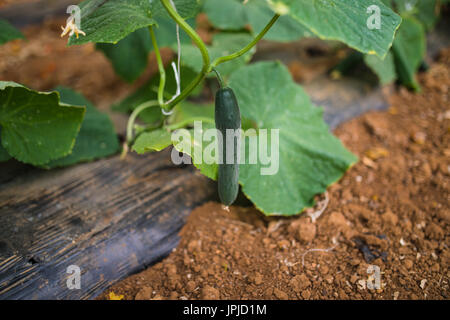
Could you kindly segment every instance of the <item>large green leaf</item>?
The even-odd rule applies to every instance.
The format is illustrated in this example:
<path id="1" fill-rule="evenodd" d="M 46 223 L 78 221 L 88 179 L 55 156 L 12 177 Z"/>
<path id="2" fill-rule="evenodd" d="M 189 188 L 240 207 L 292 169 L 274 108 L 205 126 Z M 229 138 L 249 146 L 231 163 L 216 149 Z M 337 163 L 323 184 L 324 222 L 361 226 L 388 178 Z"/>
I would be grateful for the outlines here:
<path id="1" fill-rule="evenodd" d="M 140 0 L 107 0 L 87 0 L 80 3 L 81 13 L 81 28 L 86 34 L 86 36 L 81 36 L 77 39 L 75 35 L 70 38 L 69 45 L 82 44 L 89 42 L 112 43 L 116 43 L 131 33 L 141 28 L 156 24 L 155 18 L 168 16 L 160 1 Z M 198 5 L 197 0 L 173 0 L 179 13 L 186 18 L 191 16 L 196 12 Z"/>
<path id="2" fill-rule="evenodd" d="M 284 42 L 288 42 L 297 40 L 303 37 L 310 37 L 313 35 L 307 28 L 300 24 L 290 16 L 285 15 L 280 17 L 264 37 L 264 39 L 268 40 Z M 266 1 L 256 0 L 250 0 L 245 6 L 249 23 L 251 26 L 254 33 L 259 32 L 263 29 L 273 16 L 273 12 L 268 5 Z"/>
<path id="3" fill-rule="evenodd" d="M 207 15 L 210 22 L 216 27 L 220 29 L 231 30 L 239 30 L 245 27 L 248 22 L 246 14 L 244 5 L 240 1 L 236 0 L 229 0 L 225 1 L 221 0 L 206 0 L 204 4 L 203 10 Z"/>
<path id="4" fill-rule="evenodd" d="M 212 44 L 208 49 L 212 61 L 213 60 L 224 55 L 228 55 L 242 48 L 250 42 L 252 38 L 249 34 L 243 33 L 219 33 L 214 36 Z M 191 68 L 196 72 L 200 72 L 202 68 L 202 57 L 200 52 L 196 46 L 192 44 L 182 46 L 182 64 Z M 247 63 L 251 58 L 255 51 L 254 48 L 242 56 L 222 64 L 217 67 L 217 69 L 223 76 L 227 76 L 232 72 Z"/>
<path id="5" fill-rule="evenodd" d="M 136 151 L 139 155 L 147 152 L 156 151 L 160 151 L 171 145 L 172 145 L 171 136 L 170 132 L 164 129 L 158 129 L 148 132 L 144 132 L 140 134 L 133 145 L 132 150 Z"/>
<path id="6" fill-rule="evenodd" d="M 156 18 L 157 23 L 157 27 L 154 28 L 155 34 L 159 47 L 172 47 L 177 43 L 176 24 L 172 18 L 168 17 L 161 16 L 161 17 Z M 184 32 L 182 28 L 180 28 L 180 43 L 190 43 L 191 41 L 188 35 Z M 196 23 L 195 19 L 191 18 L 186 20 L 187 23 L 195 30 Z"/>
<path id="7" fill-rule="evenodd" d="M 174 108 L 173 114 L 169 117 L 168 122 L 169 126 L 184 127 L 190 125 L 194 123 L 194 121 L 199 121 L 208 122 L 214 124 L 214 104 L 208 104 L 200 105 L 186 101 L 183 101 Z"/>
<path id="8" fill-rule="evenodd" d="M 18 30 L 12 26 L 9 22 L 3 19 L 0 19 L 0 45 L 12 40 L 17 39 L 24 38 L 23 34 Z"/>
<path id="9" fill-rule="evenodd" d="M 440 10 L 437 10 L 438 0 L 418 0 L 416 7 L 416 16 L 419 21 L 424 25 L 427 30 L 431 30 L 437 22 L 439 20 L 439 16 Z"/>
<path id="10" fill-rule="evenodd" d="M 204 104 L 198 105 L 187 101 L 183 101 L 174 108 L 174 113 L 169 117 L 168 122 L 169 128 L 176 128 L 191 127 L 196 121 L 202 124 L 202 130 L 204 130 L 215 128 L 214 109 L 214 104 Z M 194 135 L 194 129 L 181 129 L 176 132 L 172 138 L 175 138 L 180 135 L 179 141 L 175 140 L 171 141 L 177 151 L 190 155 L 194 160 L 194 165 L 199 169 L 201 173 L 210 178 L 215 180 L 217 175 L 217 166 L 208 164 L 197 160 L 194 156 L 193 149 L 184 143 L 184 142 L 189 140 L 191 146 L 198 145 L 206 146 L 201 142 L 196 140 L 198 137 L 202 137 L 202 132 L 201 130 L 198 136 Z"/>
<path id="11" fill-rule="evenodd" d="M 389 51 L 384 60 L 374 55 L 365 55 L 364 60 L 367 66 L 369 66 L 372 71 L 377 75 L 382 85 L 391 83 L 391 82 L 395 81 L 397 76 L 396 73 L 393 53 Z"/>
<path id="12" fill-rule="evenodd" d="M 96 48 L 102 51 L 108 58 L 111 62 L 117 74 L 127 81 L 131 82 L 137 79 L 147 67 L 148 61 L 148 55 L 151 49 L 151 42 L 147 28 L 142 28 L 130 34 L 116 44 L 106 43 L 97 43 Z"/>
<path id="13" fill-rule="evenodd" d="M 196 121 L 201 121 L 204 129 L 214 128 L 215 124 L 214 115 L 214 105 L 212 104 L 199 105 L 185 101 L 183 101 L 174 108 L 174 113 L 168 118 L 168 128 L 175 129 L 191 126 Z M 192 151 L 183 144 L 176 141 L 172 141 L 172 135 L 165 129 L 158 129 L 153 131 L 141 133 L 138 137 L 133 146 L 133 150 L 140 154 L 148 152 L 159 151 L 173 144 L 178 151 L 188 153 L 190 156 Z M 201 163 L 194 163 L 195 166 L 204 174 L 212 179 L 216 179 L 215 175 L 217 172 L 216 166 L 204 165 Z M 181 129 L 190 135 L 184 139 L 189 139 L 193 145 L 197 143 L 193 134 L 194 130 Z"/>
<path id="14" fill-rule="evenodd" d="M 205 121 L 202 124 L 201 128 L 198 128 L 197 133 L 199 134 L 195 134 L 195 129 L 180 129 L 176 131 L 172 137 L 172 142 L 176 150 L 180 152 L 184 153 L 188 155 L 192 158 L 193 165 L 204 175 L 211 179 L 216 180 L 217 176 L 218 169 L 216 164 L 209 164 L 204 161 L 201 161 L 196 157 L 195 148 L 196 145 L 201 145 L 200 153 L 204 151 L 204 149 L 207 145 L 202 138 L 205 131 L 211 129 L 215 128 L 215 124 Z M 177 136 L 180 140 L 176 140 Z M 213 141 L 217 144 L 216 140 Z M 201 140 L 197 140 L 198 137 Z"/>
<path id="15" fill-rule="evenodd" d="M 44 165 L 47 168 L 66 166 L 81 162 L 88 161 L 108 156 L 118 152 L 120 146 L 113 124 L 107 115 L 97 110 L 94 105 L 87 100 L 80 94 L 68 88 L 63 87 L 59 87 L 55 89 L 60 95 L 62 102 L 73 105 L 86 106 L 86 113 L 78 135 L 76 139 L 75 145 L 70 155 L 50 162 Z"/>
<path id="16" fill-rule="evenodd" d="M 246 25 L 250 25 L 254 34 L 260 32 L 270 20 L 273 16 L 273 12 L 265 0 L 250 0 L 244 4 L 238 0 L 207 0 L 204 5 L 204 10 L 212 24 L 219 29 L 230 30 L 238 30 L 243 29 Z M 264 39 L 276 41 L 293 41 L 305 36 L 312 35 L 309 31 L 288 15 L 279 18 L 275 25 L 269 30 Z"/>
<path id="17" fill-rule="evenodd" d="M 415 90 L 419 90 L 419 86 L 415 78 L 415 74 L 424 58 L 426 50 L 426 46 L 425 31 L 423 27 L 415 18 L 409 17 L 403 17 L 403 21 L 398 32 L 393 45 L 393 50 L 396 66 L 397 73 L 400 80 L 403 84 Z"/>
<path id="18" fill-rule="evenodd" d="M 199 0 L 172 0 L 175 5 L 176 9 L 180 16 L 186 19 L 194 16 L 198 12 L 199 8 Z M 169 17 L 169 16 L 162 4 L 160 0 L 149 0 L 151 3 L 151 9 L 153 13 L 154 17 Z"/>
<path id="19" fill-rule="evenodd" d="M 45 93 L 31 90 L 16 83 L 0 81 L 0 109 L 1 143 L 10 155 L 22 162 L 38 165 L 43 165 L 52 160 L 68 155 L 72 150 L 85 113 L 85 108 L 61 103 L 57 92 Z"/>
<path id="20" fill-rule="evenodd" d="M 97 43 L 96 48 L 102 51 L 111 62 L 117 74 L 127 81 L 132 82 L 138 78 L 146 68 L 148 64 L 148 53 L 153 50 L 148 28 L 142 28 L 130 34 L 126 37 L 115 44 L 105 43 Z M 158 25 L 154 27 L 155 34 L 159 47 L 168 47 L 173 46 L 177 43 L 176 28 L 176 24 L 172 19 L 164 17 L 160 17 L 156 20 Z M 190 38 L 180 29 L 180 43 L 190 43 Z M 195 26 L 195 22 L 192 18 L 187 21 L 191 26 Z"/>
<path id="21" fill-rule="evenodd" d="M 401 18 L 379 0 L 274 0 L 270 2 L 274 11 L 283 14 L 288 14 L 316 35 L 322 39 L 337 40 L 344 42 L 351 47 L 364 53 L 375 54 L 382 58 L 386 55 L 393 42 L 395 32 L 401 22 Z M 370 30 L 367 26 L 367 22 L 370 15 L 366 10 L 373 5 L 380 7 L 381 21 L 381 25 L 380 29 L 374 29 Z"/>
<path id="22" fill-rule="evenodd" d="M 413 16 L 420 21 L 427 30 L 432 29 L 435 24 L 438 20 L 440 11 L 438 5 L 440 5 L 437 0 L 393 0 L 392 3 L 397 11 L 401 15 L 408 15 Z"/>
<path id="23" fill-rule="evenodd" d="M 86 34 L 86 36 L 75 37 L 75 35 L 70 38 L 69 45 L 82 44 L 90 42 L 111 43 L 116 43 L 131 33 L 141 28 L 156 24 L 152 16 L 151 5 L 148 0 L 108 0 L 96 8 L 97 0 L 86 0 L 80 4 L 82 18 L 81 19 L 81 28 Z"/>

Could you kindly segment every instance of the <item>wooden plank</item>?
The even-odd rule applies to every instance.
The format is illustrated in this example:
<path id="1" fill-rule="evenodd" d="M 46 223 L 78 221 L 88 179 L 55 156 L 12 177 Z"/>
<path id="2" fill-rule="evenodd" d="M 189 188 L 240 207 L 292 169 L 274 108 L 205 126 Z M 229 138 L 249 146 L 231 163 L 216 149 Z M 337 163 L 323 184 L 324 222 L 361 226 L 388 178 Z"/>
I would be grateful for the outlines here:
<path id="1" fill-rule="evenodd" d="M 114 282 L 142 269 L 146 266 L 166 255 L 176 246 L 178 239 L 177 233 L 192 208 L 210 199 L 217 199 L 214 183 L 201 175 L 191 166 L 177 167 L 172 164 L 169 150 L 141 157 L 131 154 L 123 162 L 116 157 L 57 170 L 47 171 L 10 163 L 0 165 L 0 265 L 0 299 L 87 299 L 95 297 Z M 69 290 L 66 285 L 67 269 L 71 265 L 80 266 L 82 274 L 80 290 Z"/>

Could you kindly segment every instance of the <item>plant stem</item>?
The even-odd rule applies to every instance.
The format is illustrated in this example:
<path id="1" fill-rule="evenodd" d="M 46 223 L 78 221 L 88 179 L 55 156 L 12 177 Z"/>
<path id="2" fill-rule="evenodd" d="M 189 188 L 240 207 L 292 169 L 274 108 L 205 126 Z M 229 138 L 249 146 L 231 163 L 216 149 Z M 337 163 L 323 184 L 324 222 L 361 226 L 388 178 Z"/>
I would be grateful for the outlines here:
<path id="1" fill-rule="evenodd" d="M 223 79 L 220 74 L 216 68 L 212 68 L 212 70 L 216 75 L 217 78 L 220 85 L 220 88 L 224 88 L 225 86 L 224 80 Z"/>
<path id="2" fill-rule="evenodd" d="M 226 56 L 220 57 L 214 60 L 210 67 L 211 70 L 217 66 L 218 65 L 227 61 L 237 58 L 241 56 L 247 52 L 261 40 L 264 36 L 270 29 L 280 16 L 279 14 L 275 14 L 271 20 L 259 34 L 246 46 L 240 50 L 232 54 Z"/>
<path id="3" fill-rule="evenodd" d="M 148 108 L 160 105 L 158 101 L 154 100 L 151 100 L 140 105 L 136 108 L 133 111 L 130 116 L 128 120 L 127 127 L 127 132 L 126 141 L 128 144 L 132 142 L 133 136 L 133 127 L 136 119 L 139 113 Z"/>
<path id="4" fill-rule="evenodd" d="M 163 94 L 165 99 L 169 100 L 172 97 L 170 93 L 166 92 L 164 92 L 164 94 Z M 151 89 L 154 93 L 158 93 L 158 91 L 159 87 L 155 86 L 152 86 Z"/>
<path id="5" fill-rule="evenodd" d="M 183 90 L 179 96 L 169 103 L 161 106 L 164 110 L 170 111 L 176 105 L 187 97 L 206 76 L 209 73 L 218 65 L 225 62 L 239 57 L 246 53 L 258 43 L 270 29 L 280 16 L 279 14 L 275 14 L 271 20 L 259 34 L 246 46 L 242 49 L 230 55 L 218 58 L 211 64 L 209 54 L 206 46 L 199 36 L 184 20 L 175 10 L 170 3 L 170 0 L 160 0 L 168 13 L 176 22 L 188 35 L 198 47 L 201 52 L 203 61 L 203 66 L 201 71 L 191 83 Z"/>
<path id="6" fill-rule="evenodd" d="M 160 79 L 158 91 L 158 101 L 161 106 L 164 104 L 164 92 L 166 79 L 166 75 L 159 48 L 156 39 L 152 26 L 150 26 L 149 29 L 150 34 L 155 53 L 159 71 L 160 75 Z"/>
<path id="7" fill-rule="evenodd" d="M 203 61 L 203 67 L 201 71 L 197 76 L 180 94 L 180 95 L 167 105 L 163 105 L 162 107 L 167 110 L 171 110 L 174 106 L 187 97 L 204 78 L 209 68 L 210 64 L 210 59 L 208 51 L 205 44 L 200 37 L 184 20 L 176 11 L 172 6 L 169 0 L 161 0 L 161 2 L 169 14 L 175 21 L 188 35 L 192 40 L 198 47 L 201 52 L 202 57 Z"/>

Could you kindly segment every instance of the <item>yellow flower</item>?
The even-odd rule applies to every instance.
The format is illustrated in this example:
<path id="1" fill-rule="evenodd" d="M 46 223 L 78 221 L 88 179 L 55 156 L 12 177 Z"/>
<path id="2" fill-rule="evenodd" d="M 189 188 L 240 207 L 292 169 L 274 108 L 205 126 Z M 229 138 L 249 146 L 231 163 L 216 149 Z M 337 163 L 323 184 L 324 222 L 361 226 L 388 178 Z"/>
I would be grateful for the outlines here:
<path id="1" fill-rule="evenodd" d="M 73 36 L 74 33 L 78 39 L 80 33 L 81 34 L 84 36 L 86 36 L 85 32 L 84 32 L 80 29 L 78 27 L 74 22 L 74 18 L 72 17 L 70 17 L 67 22 L 67 23 L 66 27 L 61 27 L 61 28 L 63 31 L 61 35 L 61 37 L 63 37 L 67 34 L 69 33 L 69 36 Z M 69 32 L 70 30 L 70 34 Z"/>
<path id="2" fill-rule="evenodd" d="M 111 291 L 109 294 L 109 300 L 121 300 L 125 297 L 122 295 L 117 295 L 113 292 Z"/>

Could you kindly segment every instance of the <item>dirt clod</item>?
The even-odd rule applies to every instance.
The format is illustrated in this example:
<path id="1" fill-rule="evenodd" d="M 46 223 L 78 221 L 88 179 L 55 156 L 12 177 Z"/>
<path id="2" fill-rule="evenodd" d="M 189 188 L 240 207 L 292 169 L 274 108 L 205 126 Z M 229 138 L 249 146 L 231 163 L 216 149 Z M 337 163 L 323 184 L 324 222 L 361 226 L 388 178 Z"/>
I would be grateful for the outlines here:
<path id="1" fill-rule="evenodd" d="M 296 233 L 294 233 L 297 239 L 302 242 L 311 242 L 314 238 L 316 234 L 316 225 L 310 222 L 309 219 L 300 219 L 296 221 L 295 221 L 291 224 L 291 228 Z"/>
<path id="2" fill-rule="evenodd" d="M 277 299 L 282 300 L 287 300 L 289 298 L 287 294 L 283 291 L 280 290 L 276 288 L 274 290 L 274 294 Z"/>
<path id="3" fill-rule="evenodd" d="M 201 299 L 208 300 L 215 300 L 220 299 L 220 292 L 216 289 L 208 285 L 204 287 L 201 292 Z"/>

